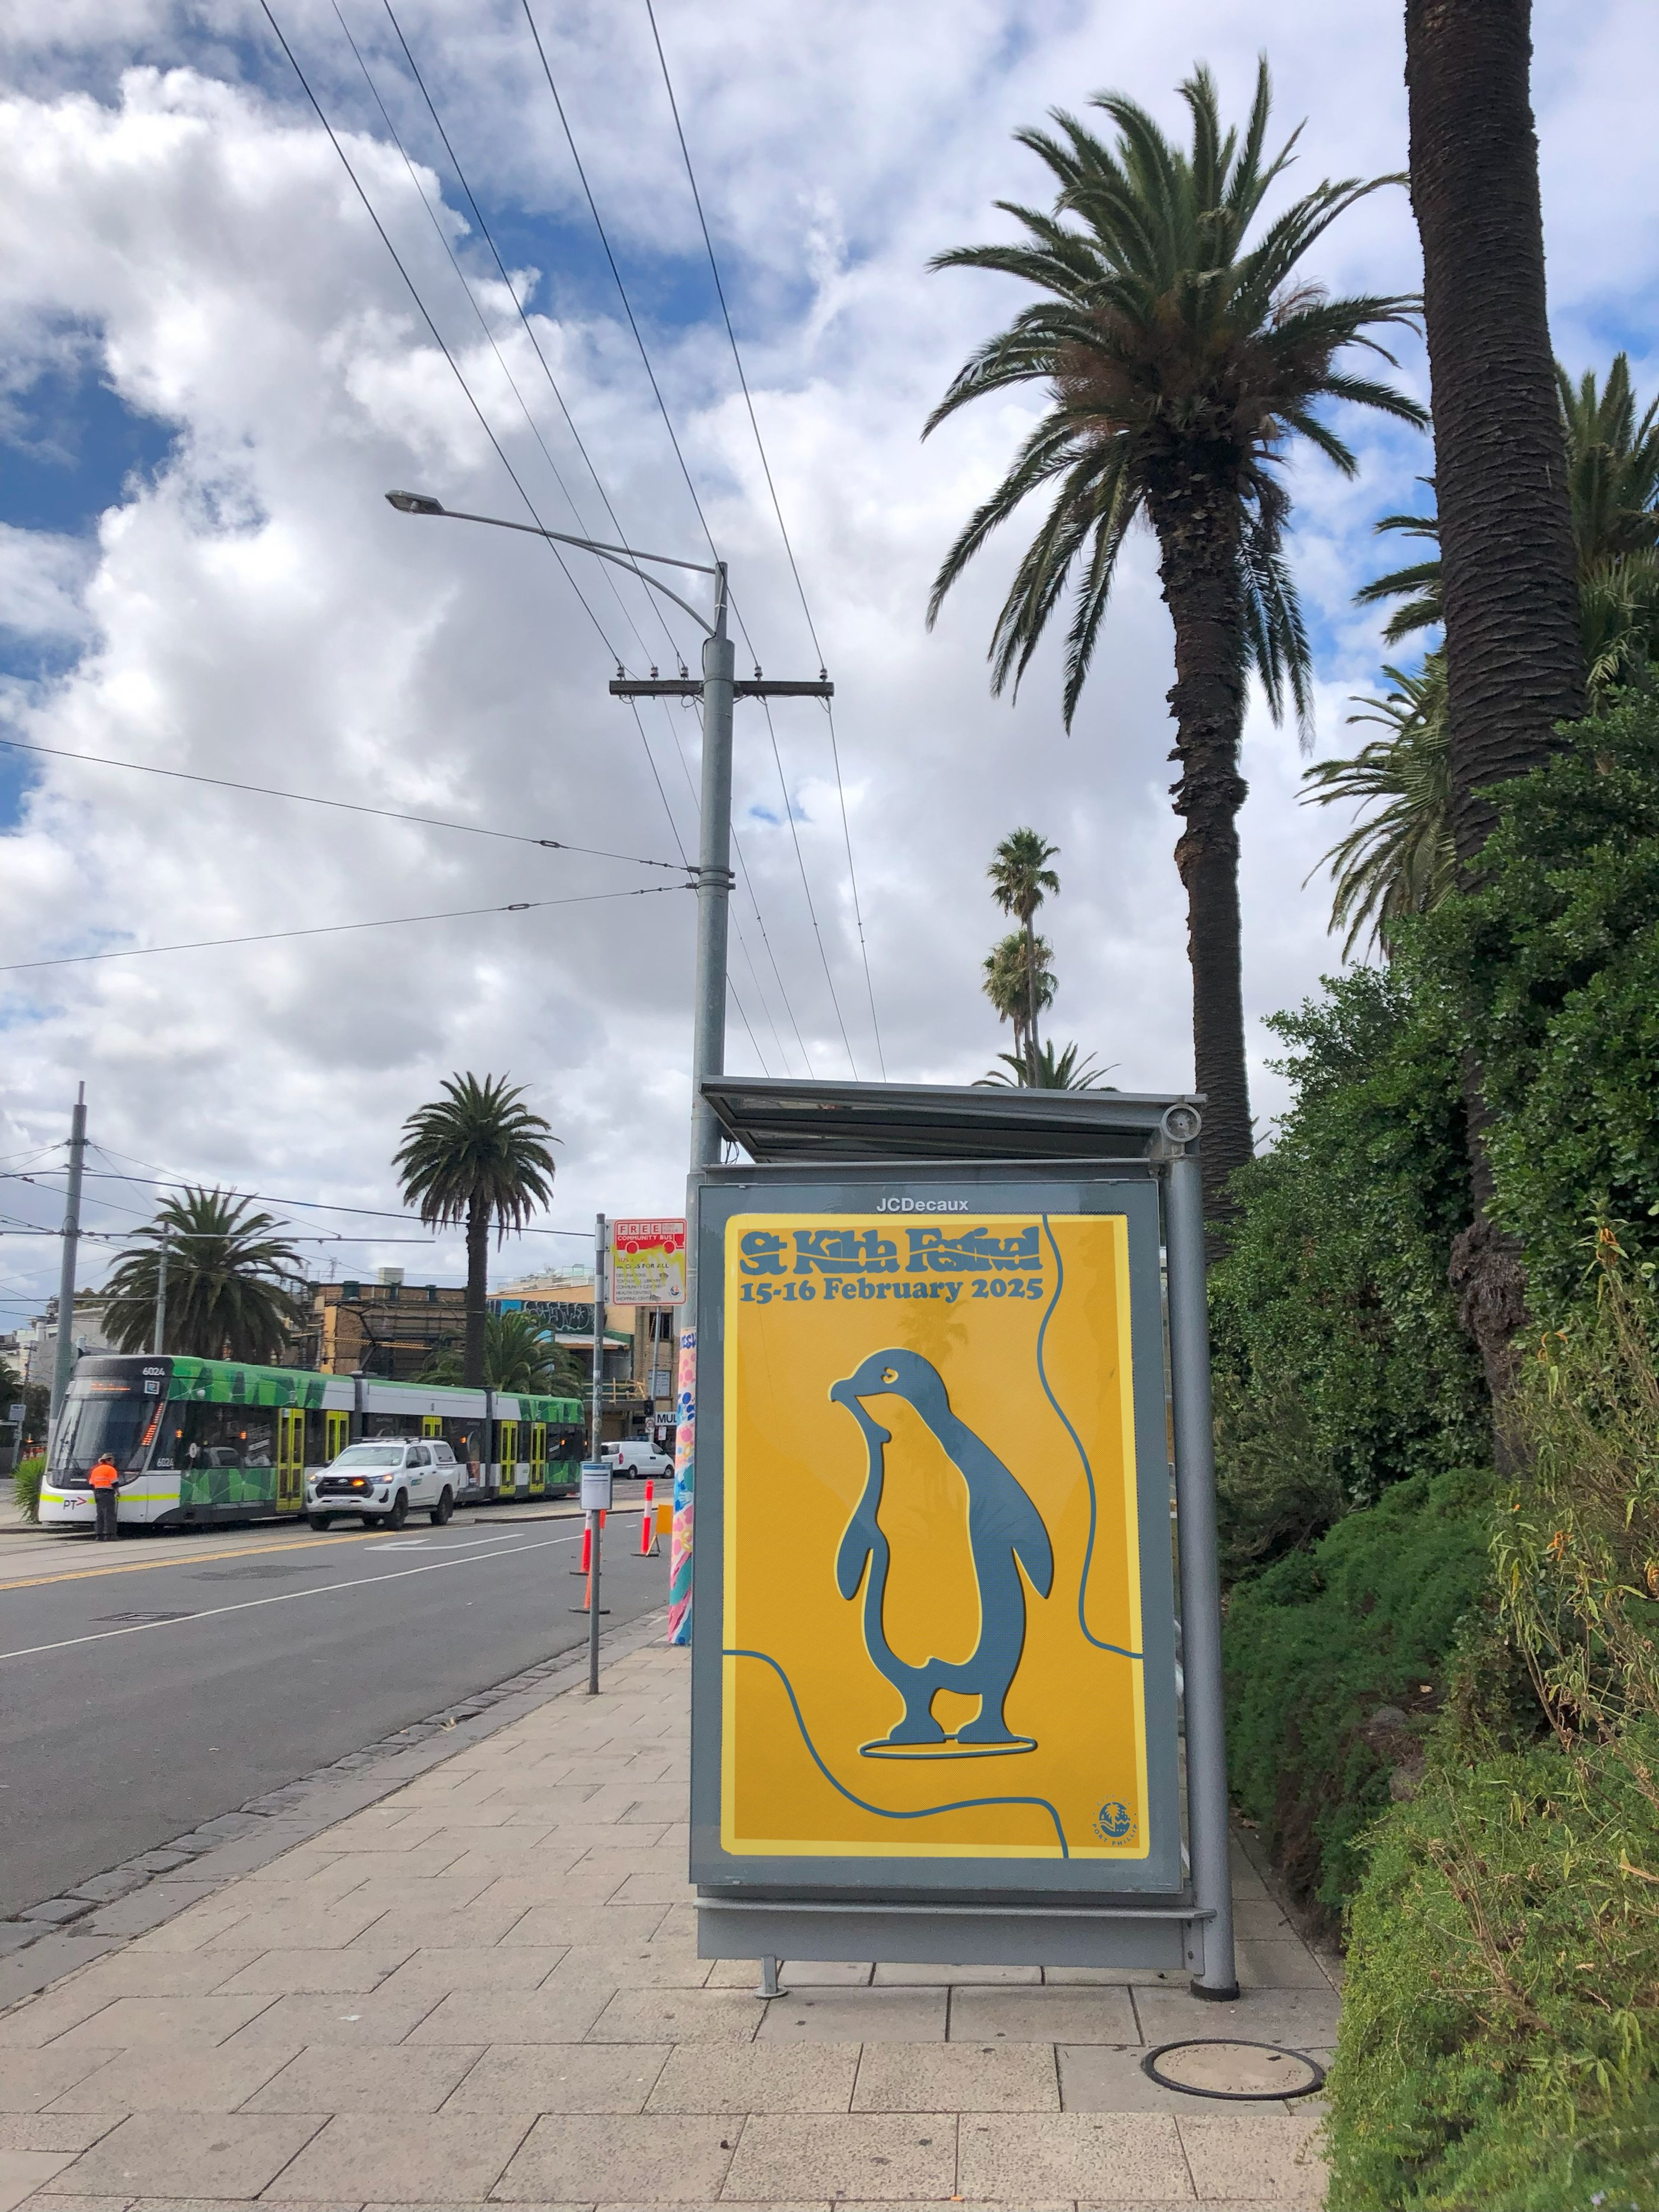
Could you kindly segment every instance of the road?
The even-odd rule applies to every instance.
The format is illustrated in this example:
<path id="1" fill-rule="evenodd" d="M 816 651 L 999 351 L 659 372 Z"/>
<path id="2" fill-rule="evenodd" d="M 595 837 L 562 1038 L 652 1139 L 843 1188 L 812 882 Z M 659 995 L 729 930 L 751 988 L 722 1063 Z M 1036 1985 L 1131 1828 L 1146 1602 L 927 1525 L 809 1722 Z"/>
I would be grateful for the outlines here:
<path id="1" fill-rule="evenodd" d="M 404 1532 L 330 1534 L 269 1525 L 98 1546 L 81 1536 L 9 1540 L 0 1549 L 0 1918 L 586 1640 L 586 1620 L 569 1609 L 580 1601 L 579 1521 L 478 1514 L 441 1529 L 413 1523 Z M 666 1602 L 667 1559 L 638 1559 L 639 1519 L 617 1515 L 604 1550 L 604 1601 L 612 1626 Z"/>

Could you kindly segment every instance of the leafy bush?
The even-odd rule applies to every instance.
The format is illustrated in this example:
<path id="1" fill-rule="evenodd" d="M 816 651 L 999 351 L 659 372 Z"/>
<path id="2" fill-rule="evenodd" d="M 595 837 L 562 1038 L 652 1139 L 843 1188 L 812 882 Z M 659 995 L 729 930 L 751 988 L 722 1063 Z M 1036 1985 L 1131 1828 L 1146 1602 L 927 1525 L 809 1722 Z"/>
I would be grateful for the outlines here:
<path id="1" fill-rule="evenodd" d="M 1489 1140 L 1499 1218 L 1522 1238 L 1537 1311 L 1559 1311 L 1573 1298 L 1582 1267 L 1577 1247 L 1585 1218 L 1595 1212 L 1641 1221 L 1644 1255 L 1659 1258 L 1659 1237 L 1647 1220 L 1659 1192 L 1659 698 L 1627 694 L 1609 714 L 1562 731 L 1571 742 L 1550 764 L 1495 793 L 1500 823 L 1481 854 L 1484 880 L 1479 893 L 1454 900 L 1409 932 L 1407 965 L 1419 980 L 1419 999 L 1439 994 L 1446 1020 L 1480 1061 L 1495 1124 Z"/>
<path id="2" fill-rule="evenodd" d="M 1650 1267 L 1632 1268 L 1611 1228 L 1598 1234 L 1595 1293 L 1564 1328 L 1546 1333 L 1523 1372 L 1516 1413 L 1533 1472 L 1498 1508 L 1492 1546 L 1503 1634 L 1532 1682 L 1531 1725 L 1551 1729 L 1547 1747 L 1523 1746 L 1473 1667 L 1440 1724 L 1423 1794 L 1379 1824 L 1353 1910 L 1340 2061 L 1333 2075 L 1334 2199 L 1346 2206 L 1562 2208 L 1659 2204 L 1659 1305 Z"/>
<path id="3" fill-rule="evenodd" d="M 22 1518 L 30 1523 L 38 1523 L 40 1492 L 46 1464 L 44 1454 L 20 1461 L 12 1476 L 14 1500 Z"/>
<path id="4" fill-rule="evenodd" d="M 1334 1918 L 1359 1880 L 1363 1835 L 1389 1801 L 1391 1775 L 1419 1761 L 1426 1725 L 1441 1702 L 1459 1626 L 1489 1588 L 1490 1475 L 1462 1474 L 1414 1477 L 1389 1489 L 1376 1506 L 1343 1519 L 1310 1552 L 1285 1558 L 1232 1592 L 1224 1631 L 1231 1777 L 1237 1802 L 1258 1826 L 1294 1893 Z"/>
<path id="5" fill-rule="evenodd" d="M 1450 1242 L 1469 1216 L 1457 1054 L 1432 990 L 1415 997 L 1397 975 L 1362 969 L 1326 981 L 1323 997 L 1271 1024 L 1292 1049 L 1279 1066 L 1295 1085 L 1295 1102 L 1280 1123 L 1273 1147 L 1233 1178 L 1240 1211 L 1230 1231 L 1230 1251 L 1212 1274 L 1212 1313 L 1224 1422 L 1218 1442 L 1219 1486 L 1248 1499 L 1247 1521 L 1264 1516 L 1261 1460 L 1285 1453 L 1289 1495 L 1323 1496 L 1325 1518 L 1304 1531 L 1310 1539 L 1332 1518 L 1334 1502 L 1367 1503 L 1399 1480 L 1473 1462 L 1489 1453 L 1488 1419 L 1477 1359 L 1459 1328 L 1446 1273 Z"/>

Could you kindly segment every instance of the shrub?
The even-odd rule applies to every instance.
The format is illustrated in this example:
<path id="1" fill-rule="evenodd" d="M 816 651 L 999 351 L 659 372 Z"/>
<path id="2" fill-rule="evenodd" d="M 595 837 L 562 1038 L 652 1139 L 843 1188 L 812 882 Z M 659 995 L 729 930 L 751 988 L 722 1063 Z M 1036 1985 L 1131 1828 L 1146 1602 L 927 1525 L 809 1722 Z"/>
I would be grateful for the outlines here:
<path id="1" fill-rule="evenodd" d="M 1239 1171 L 1231 1188 L 1241 1208 L 1229 1231 L 1229 1252 L 1212 1273 L 1212 1319 L 1224 1411 L 1236 1406 L 1218 1439 L 1220 1487 L 1250 1492 L 1257 1516 L 1267 1502 L 1247 1463 L 1279 1452 L 1285 1460 L 1288 1492 L 1326 1499 L 1325 1521 L 1305 1530 L 1310 1540 L 1332 1516 L 1332 1502 L 1369 1503 L 1396 1480 L 1477 1461 L 1491 1450 L 1479 1362 L 1459 1328 L 1446 1273 L 1450 1242 L 1469 1216 L 1457 1054 L 1431 990 L 1416 998 L 1397 975 L 1362 969 L 1326 981 L 1323 996 L 1271 1024 L 1292 1050 L 1279 1065 L 1296 1090 L 1272 1150 Z"/>
<path id="2" fill-rule="evenodd" d="M 1362 1836 L 1389 1802 L 1392 1774 L 1417 1765 L 1427 1723 L 1442 1700 L 1456 1633 L 1489 1586 L 1490 1475 L 1477 1473 L 1415 1477 L 1389 1490 L 1376 1506 L 1343 1519 L 1310 1552 L 1285 1558 L 1232 1592 L 1224 1626 L 1230 1769 L 1237 1802 L 1260 1826 L 1293 1893 L 1333 1920 L 1360 1878 Z"/>
<path id="3" fill-rule="evenodd" d="M 40 1492 L 46 1464 L 44 1454 L 20 1461 L 12 1476 L 14 1500 L 22 1518 L 30 1523 L 38 1523 Z"/>

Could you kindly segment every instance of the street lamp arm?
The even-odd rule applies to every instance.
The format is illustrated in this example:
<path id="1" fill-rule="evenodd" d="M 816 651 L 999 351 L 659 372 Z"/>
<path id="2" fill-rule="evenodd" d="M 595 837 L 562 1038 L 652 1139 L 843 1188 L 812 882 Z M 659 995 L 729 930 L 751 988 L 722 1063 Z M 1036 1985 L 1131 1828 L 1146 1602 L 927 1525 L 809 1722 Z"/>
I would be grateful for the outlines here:
<path id="1" fill-rule="evenodd" d="M 429 495 L 404 492 L 388 492 L 387 501 L 401 512 L 421 515 L 434 515 L 509 529 L 586 550 L 623 569 L 679 606 L 710 636 L 716 629 L 696 609 L 660 580 L 638 568 L 641 561 L 671 566 L 719 577 L 719 568 L 671 556 L 651 554 L 504 519 L 448 509 Z"/>

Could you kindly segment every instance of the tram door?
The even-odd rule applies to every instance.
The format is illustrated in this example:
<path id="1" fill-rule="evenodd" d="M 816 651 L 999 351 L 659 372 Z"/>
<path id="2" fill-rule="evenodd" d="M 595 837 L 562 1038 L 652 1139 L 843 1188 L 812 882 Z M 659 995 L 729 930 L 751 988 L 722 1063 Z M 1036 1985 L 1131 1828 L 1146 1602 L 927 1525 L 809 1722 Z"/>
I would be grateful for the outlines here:
<path id="1" fill-rule="evenodd" d="M 305 1415 L 302 1408 L 280 1408 L 277 1417 L 276 1486 L 276 1504 L 278 1512 L 298 1512 L 303 1504 L 305 1445 Z"/>
<path id="2" fill-rule="evenodd" d="M 532 1427 L 529 1488 L 530 1493 L 534 1496 L 542 1495 L 544 1486 L 546 1446 L 546 1423 L 538 1422 Z"/>
<path id="3" fill-rule="evenodd" d="M 500 1491 L 502 1497 L 511 1497 L 516 1489 L 516 1468 L 518 1460 L 520 1424 L 515 1420 L 504 1420 L 498 1426 L 500 1460 Z"/>
<path id="4" fill-rule="evenodd" d="M 349 1441 L 350 1415 L 346 1411 L 329 1411 L 325 1413 L 325 1462 L 331 1462 L 346 1447 Z"/>

